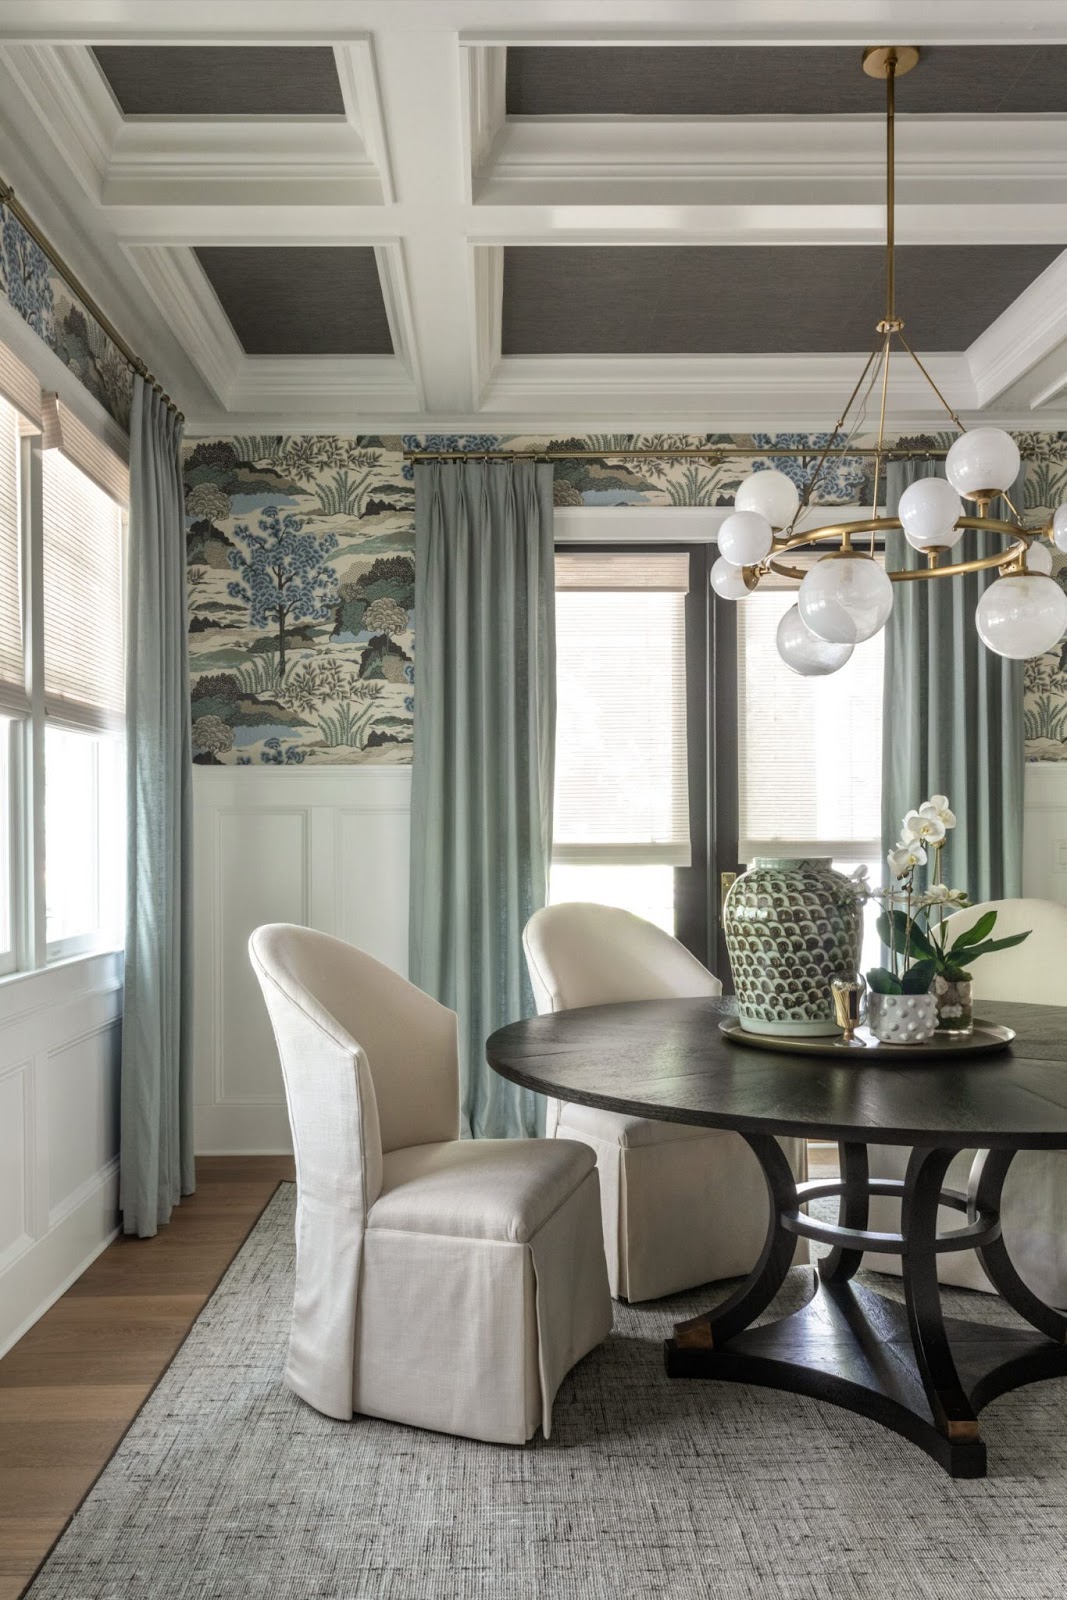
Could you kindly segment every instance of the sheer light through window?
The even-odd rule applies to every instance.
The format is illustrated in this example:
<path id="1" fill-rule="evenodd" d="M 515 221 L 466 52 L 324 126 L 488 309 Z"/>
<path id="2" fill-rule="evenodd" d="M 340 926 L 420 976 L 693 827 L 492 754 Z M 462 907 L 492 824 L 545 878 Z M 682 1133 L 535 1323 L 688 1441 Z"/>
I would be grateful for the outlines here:
<path id="1" fill-rule="evenodd" d="M 674 868 L 690 862 L 685 685 L 685 597 L 688 587 L 688 556 L 682 552 L 559 552 L 556 562 L 557 721 L 552 901 L 583 899 L 624 906 L 674 932 Z"/>

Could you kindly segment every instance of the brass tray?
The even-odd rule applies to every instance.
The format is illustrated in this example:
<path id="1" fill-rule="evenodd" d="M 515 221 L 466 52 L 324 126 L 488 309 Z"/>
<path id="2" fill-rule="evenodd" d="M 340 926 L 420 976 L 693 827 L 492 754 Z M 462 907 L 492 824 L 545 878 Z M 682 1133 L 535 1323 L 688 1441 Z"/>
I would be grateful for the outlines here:
<path id="1" fill-rule="evenodd" d="M 720 1030 L 730 1042 L 758 1050 L 780 1053 L 798 1053 L 850 1061 L 854 1065 L 902 1066 L 911 1063 L 990 1054 L 1004 1050 L 1015 1038 L 1015 1032 L 1008 1027 L 976 1021 L 971 1034 L 966 1036 L 934 1038 L 927 1043 L 914 1045 L 885 1044 L 875 1039 L 865 1025 L 858 1028 L 851 1044 L 847 1046 L 841 1036 L 795 1037 L 757 1034 L 744 1029 L 736 1017 L 720 1022 Z"/>

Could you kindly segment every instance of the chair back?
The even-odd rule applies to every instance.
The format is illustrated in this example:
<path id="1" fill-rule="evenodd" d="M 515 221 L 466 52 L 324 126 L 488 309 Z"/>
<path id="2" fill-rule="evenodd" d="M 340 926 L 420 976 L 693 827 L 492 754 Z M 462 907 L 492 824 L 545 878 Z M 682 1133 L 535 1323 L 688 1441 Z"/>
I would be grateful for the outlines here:
<path id="1" fill-rule="evenodd" d="M 973 969 L 973 994 L 975 1002 L 996 1000 L 1067 1005 L 1067 979 L 1064 962 L 1067 955 L 1067 905 L 1047 900 L 1019 898 L 984 902 L 958 911 L 946 920 L 951 940 L 970 927 L 987 911 L 996 910 L 999 917 L 989 938 L 996 939 L 1031 930 L 1031 937 L 1011 949 L 987 954 L 975 962 Z"/>
<path id="2" fill-rule="evenodd" d="M 372 1201 L 380 1186 L 380 1154 L 408 1146 L 458 1138 L 459 1130 L 456 1015 L 363 951 L 321 932 L 284 923 L 257 928 L 250 939 L 250 956 L 262 988 L 278 1044 L 295 1145 L 306 1156 L 323 1142 L 348 1162 L 359 1148 L 379 1175 L 366 1189 Z"/>
<path id="3" fill-rule="evenodd" d="M 627 911 L 592 903 L 572 902 L 544 908 L 533 915 L 524 929 L 523 945 L 539 1014 L 615 1002 L 721 995 L 722 984 L 677 940 L 655 925 Z"/>

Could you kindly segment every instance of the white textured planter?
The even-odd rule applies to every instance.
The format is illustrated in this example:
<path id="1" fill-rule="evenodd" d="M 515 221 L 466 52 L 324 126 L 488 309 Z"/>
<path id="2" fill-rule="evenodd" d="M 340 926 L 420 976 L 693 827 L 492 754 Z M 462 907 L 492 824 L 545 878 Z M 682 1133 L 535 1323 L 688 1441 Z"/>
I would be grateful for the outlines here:
<path id="1" fill-rule="evenodd" d="M 869 992 L 868 999 L 867 1025 L 870 1031 L 880 1042 L 897 1045 L 917 1045 L 927 1043 L 934 1037 L 937 1021 L 937 1002 L 933 994 L 907 995 L 887 995 Z"/>

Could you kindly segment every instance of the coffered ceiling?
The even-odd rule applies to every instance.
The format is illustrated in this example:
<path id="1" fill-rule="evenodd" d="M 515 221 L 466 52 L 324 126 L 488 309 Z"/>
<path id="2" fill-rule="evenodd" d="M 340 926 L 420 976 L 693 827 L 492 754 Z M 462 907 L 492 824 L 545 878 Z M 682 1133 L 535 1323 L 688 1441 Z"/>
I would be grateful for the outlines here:
<path id="1" fill-rule="evenodd" d="M 415 432 L 814 429 L 834 421 L 882 316 L 883 158 L 882 88 L 860 71 L 865 44 L 919 43 L 923 58 L 898 88 L 898 306 L 936 381 L 962 415 L 1024 428 L 1067 429 L 1067 5 L 1060 0 L 934 4 L 927 0 L 541 0 L 0 0 L 0 171 L 186 412 L 191 430 L 293 428 Z M 922 387 L 902 373 L 891 420 L 905 431 L 942 424 Z"/>

